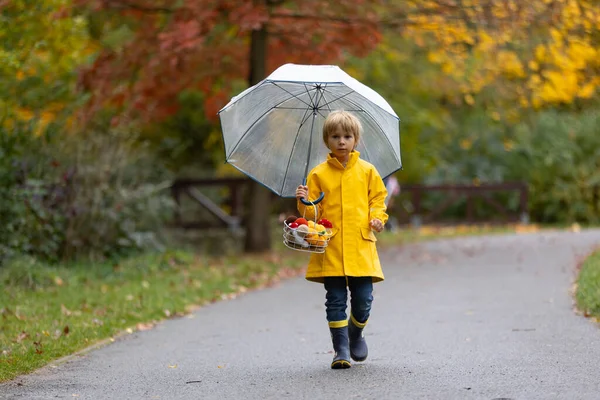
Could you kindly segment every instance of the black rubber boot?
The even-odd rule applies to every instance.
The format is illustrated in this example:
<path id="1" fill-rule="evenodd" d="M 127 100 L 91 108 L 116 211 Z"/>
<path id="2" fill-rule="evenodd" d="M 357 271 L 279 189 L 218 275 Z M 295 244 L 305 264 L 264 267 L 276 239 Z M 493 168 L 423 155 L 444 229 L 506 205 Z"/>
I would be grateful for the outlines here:
<path id="1" fill-rule="evenodd" d="M 366 360 L 368 355 L 368 349 L 366 341 L 364 337 L 363 330 L 366 324 L 366 322 L 358 326 L 359 322 L 355 322 L 354 318 L 351 317 L 348 324 L 349 340 L 349 346 L 351 358 L 355 361 L 359 361 L 358 362 Z"/>
<path id="2" fill-rule="evenodd" d="M 331 366 L 332 369 L 345 369 L 351 367 L 349 346 L 348 331 L 348 326 L 338 328 L 330 328 L 334 351 L 334 357 Z"/>

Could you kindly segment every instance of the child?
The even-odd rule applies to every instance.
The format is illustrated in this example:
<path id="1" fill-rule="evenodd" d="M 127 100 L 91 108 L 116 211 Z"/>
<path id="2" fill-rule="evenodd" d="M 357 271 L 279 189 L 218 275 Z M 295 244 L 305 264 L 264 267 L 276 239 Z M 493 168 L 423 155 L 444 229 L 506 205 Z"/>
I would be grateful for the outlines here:
<path id="1" fill-rule="evenodd" d="M 324 253 L 312 254 L 306 274 L 306 280 L 323 283 L 326 291 L 326 312 L 335 353 L 331 369 L 351 368 L 350 358 L 356 361 L 365 361 L 368 352 L 363 333 L 371 310 L 373 283 L 384 279 L 375 244 L 376 240 L 373 230 L 381 233 L 388 217 L 384 203 L 387 192 L 382 180 L 374 166 L 359 158 L 359 153 L 355 149 L 360 138 L 361 124 L 355 116 L 345 111 L 333 111 L 327 118 L 323 127 L 323 140 L 331 152 L 326 161 L 316 166 L 308 175 L 307 186 L 300 185 L 296 191 L 296 199 L 316 199 L 322 191 L 326 195 L 317 206 L 317 219 L 325 218 L 333 224 L 331 239 Z M 304 206 L 299 200 L 297 209 L 308 218 L 314 219 L 314 206 Z M 351 311 L 349 320 L 346 313 L 347 303 L 347 286 L 351 295 Z"/>

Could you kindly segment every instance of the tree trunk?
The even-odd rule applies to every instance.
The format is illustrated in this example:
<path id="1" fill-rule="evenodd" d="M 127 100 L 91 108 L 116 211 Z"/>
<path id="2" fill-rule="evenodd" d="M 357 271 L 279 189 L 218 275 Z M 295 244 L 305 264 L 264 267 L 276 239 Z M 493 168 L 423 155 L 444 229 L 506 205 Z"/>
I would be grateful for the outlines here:
<path id="1" fill-rule="evenodd" d="M 270 224 L 271 194 L 269 190 L 262 185 L 253 181 L 250 185 L 248 193 L 247 202 L 246 221 L 245 219 L 246 231 L 245 244 L 244 248 L 246 252 L 263 252 L 271 249 L 271 233 Z M 249 85 L 253 85 L 259 82 L 266 77 L 267 39 L 267 31 L 265 25 L 261 29 L 252 31 L 251 40 Z"/>

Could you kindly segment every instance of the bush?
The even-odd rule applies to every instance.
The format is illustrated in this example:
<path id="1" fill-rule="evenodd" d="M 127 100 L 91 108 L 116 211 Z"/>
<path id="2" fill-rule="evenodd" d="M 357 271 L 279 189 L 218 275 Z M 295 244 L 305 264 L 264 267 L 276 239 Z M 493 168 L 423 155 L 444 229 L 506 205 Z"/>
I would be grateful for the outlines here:
<path id="1" fill-rule="evenodd" d="M 537 114 L 529 121 L 516 127 L 516 140 L 518 144 L 515 148 L 517 157 L 512 167 L 512 176 L 521 177 L 528 181 L 530 190 L 530 214 L 534 220 L 546 223 L 571 223 L 575 222 L 597 224 L 600 220 L 600 111 L 592 110 L 578 114 L 554 111 L 548 111 Z"/>
<path id="2" fill-rule="evenodd" d="M 529 213 L 532 220 L 542 223 L 578 223 L 595 224 L 600 222 L 600 134 L 600 111 L 592 109 L 584 112 L 551 110 L 526 114 L 520 122 L 512 124 L 492 120 L 482 112 L 473 111 L 462 115 L 457 113 L 454 122 L 447 127 L 447 135 L 439 138 L 431 148 L 437 156 L 435 168 L 426 179 L 426 183 L 482 183 L 512 181 L 525 181 L 529 186 Z M 505 199 L 511 209 L 518 207 L 518 197 Z M 440 198 L 427 199 L 438 204 Z"/>
<path id="3" fill-rule="evenodd" d="M 48 182 L 55 180 L 56 170 L 46 147 L 52 140 L 51 134 L 37 137 L 34 133 L 34 121 L 28 124 L 18 123 L 11 127 L 0 125 L 0 185 L 3 191 L 0 201 L 0 218 L 2 225 L 0 232 L 0 264 L 5 259 L 16 254 L 36 254 L 48 259 L 55 259 L 62 241 L 61 233 L 64 229 L 64 220 L 61 213 L 53 212 L 56 196 L 49 187 Z"/>
<path id="4" fill-rule="evenodd" d="M 169 189 L 171 182 L 167 174 L 152 157 L 143 143 L 139 143 L 135 134 L 126 129 L 103 130 L 99 129 L 81 134 L 65 148 L 67 162 L 75 167 L 74 178 L 74 188 L 69 217 L 66 226 L 66 234 L 63 258 L 72 259 L 83 257 L 98 260 L 140 249 L 149 248 L 160 249 L 161 246 L 158 233 L 170 214 L 172 204 Z"/>
<path id="5" fill-rule="evenodd" d="M 7 191 L 0 201 L 0 214 L 7 227 L 0 235 L 0 261 L 15 255 L 30 255 L 50 262 L 81 259 L 102 260 L 141 249 L 161 249 L 160 230 L 166 219 L 170 217 L 172 203 L 169 195 L 170 180 L 168 175 L 131 131 L 126 129 L 95 129 L 85 132 L 38 137 L 24 125 L 13 130 L 0 132 L 0 182 Z"/>

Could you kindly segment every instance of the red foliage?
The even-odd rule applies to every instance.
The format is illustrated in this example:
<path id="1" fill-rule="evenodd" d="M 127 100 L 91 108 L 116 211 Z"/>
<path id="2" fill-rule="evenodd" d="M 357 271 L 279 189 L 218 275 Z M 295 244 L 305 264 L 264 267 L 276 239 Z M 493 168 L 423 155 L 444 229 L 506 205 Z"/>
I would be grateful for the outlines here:
<path id="1" fill-rule="evenodd" d="M 117 54 L 106 48 L 93 65 L 82 72 L 80 86 L 92 94 L 88 109 L 89 116 L 106 105 L 122 107 L 123 114 L 147 120 L 157 120 L 176 112 L 176 97 L 183 89 L 195 87 L 206 93 L 205 113 L 216 120 L 216 113 L 228 100 L 229 82 L 235 79 L 247 79 L 249 72 L 249 40 L 251 31 L 265 26 L 268 33 L 267 68 L 269 73 L 284 63 L 291 62 L 305 64 L 332 64 L 342 61 L 346 53 L 364 55 L 376 46 L 381 36 L 373 16 L 373 9 L 380 2 L 361 0 L 339 0 L 333 4 L 327 0 L 284 1 L 278 0 L 251 1 L 243 0 L 185 0 L 182 6 L 171 9 L 173 2 L 164 0 L 78 0 L 78 4 L 97 10 L 117 10 L 121 15 L 133 19 L 137 28 L 134 39 Z"/>

